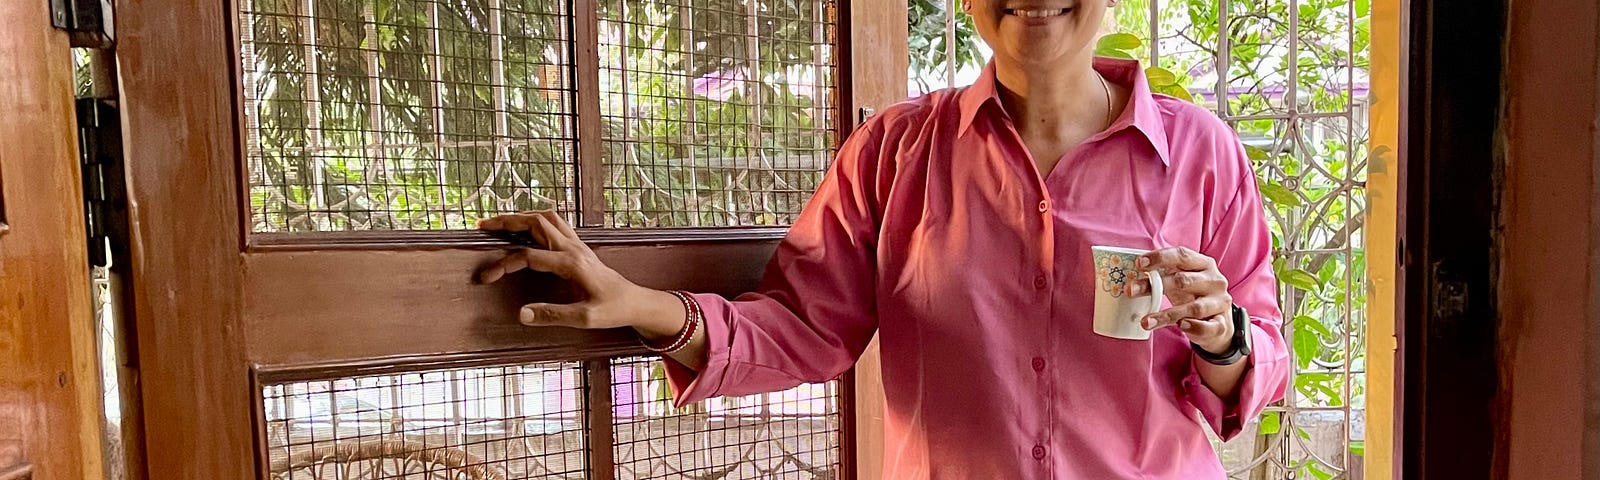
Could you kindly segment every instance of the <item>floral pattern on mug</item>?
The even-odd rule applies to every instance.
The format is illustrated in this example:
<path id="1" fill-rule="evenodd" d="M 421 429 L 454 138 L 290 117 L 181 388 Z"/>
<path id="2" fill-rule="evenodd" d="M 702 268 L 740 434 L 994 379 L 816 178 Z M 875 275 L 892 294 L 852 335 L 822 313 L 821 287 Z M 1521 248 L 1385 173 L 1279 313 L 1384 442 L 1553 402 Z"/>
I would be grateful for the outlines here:
<path id="1" fill-rule="evenodd" d="M 1096 254 L 1097 277 L 1102 289 L 1115 298 L 1119 298 L 1127 293 L 1127 284 L 1129 273 L 1130 262 L 1121 255 L 1113 254 Z"/>

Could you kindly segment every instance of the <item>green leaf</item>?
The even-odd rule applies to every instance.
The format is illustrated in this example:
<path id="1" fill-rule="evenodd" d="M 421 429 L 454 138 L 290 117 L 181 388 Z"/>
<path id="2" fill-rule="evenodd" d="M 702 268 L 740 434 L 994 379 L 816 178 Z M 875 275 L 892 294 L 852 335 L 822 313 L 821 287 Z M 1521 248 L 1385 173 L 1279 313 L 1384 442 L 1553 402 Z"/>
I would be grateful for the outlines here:
<path id="1" fill-rule="evenodd" d="M 1096 50 L 1129 50 L 1138 48 L 1142 45 L 1142 41 L 1135 35 L 1128 33 L 1119 32 L 1106 35 L 1100 38 L 1097 43 Z"/>
<path id="2" fill-rule="evenodd" d="M 1259 433 L 1262 435 L 1270 435 L 1278 433 L 1281 429 L 1281 412 L 1263 412 L 1260 422 Z"/>
<path id="3" fill-rule="evenodd" d="M 1318 271 L 1317 276 L 1320 284 L 1327 284 L 1332 283 L 1334 277 L 1338 272 L 1339 263 L 1336 261 L 1326 261 Z"/>
<path id="4" fill-rule="evenodd" d="M 1315 292 L 1318 288 L 1318 283 L 1316 277 L 1306 271 L 1297 269 L 1285 271 L 1281 280 L 1289 285 L 1302 290 L 1310 292 Z"/>
<path id="5" fill-rule="evenodd" d="M 1333 478 L 1334 474 L 1326 471 L 1317 463 L 1311 463 L 1307 465 L 1306 470 L 1314 477 L 1319 480 L 1328 480 Z"/>
<path id="6" fill-rule="evenodd" d="M 1167 86 L 1177 83 L 1177 76 L 1170 71 L 1159 67 L 1150 67 L 1144 70 L 1149 84 L 1153 86 Z"/>
<path id="7" fill-rule="evenodd" d="M 1299 207 L 1302 203 L 1298 196 L 1288 189 L 1280 184 L 1274 183 L 1267 183 L 1260 186 L 1260 192 L 1274 204 L 1278 206 Z"/>
<path id="8" fill-rule="evenodd" d="M 1319 406 L 1342 406 L 1343 402 L 1340 393 L 1342 386 L 1340 377 L 1330 373 L 1305 372 L 1295 375 L 1294 380 L 1296 389 L 1308 397 L 1314 397 L 1319 394 L 1326 398 L 1316 400 Z"/>
<path id="9" fill-rule="evenodd" d="M 1293 325 L 1297 328 L 1303 327 L 1309 329 L 1322 338 L 1330 338 L 1335 336 L 1318 320 L 1310 316 L 1302 315 L 1294 318 Z"/>
<path id="10" fill-rule="evenodd" d="M 657 381 L 657 386 L 654 401 L 663 402 L 670 405 L 672 397 L 669 384 L 666 380 L 666 373 L 662 362 L 654 362 L 651 367 L 651 379 Z"/>
<path id="11" fill-rule="evenodd" d="M 1270 154 L 1264 149 L 1255 146 L 1245 145 L 1244 147 L 1248 158 L 1255 161 L 1262 161 L 1270 159 Z"/>
<path id="12" fill-rule="evenodd" d="M 1120 50 L 1096 50 L 1096 56 L 1110 58 L 1126 59 L 1131 60 L 1135 58 L 1130 53 Z"/>
<path id="13" fill-rule="evenodd" d="M 1185 87 L 1174 85 L 1168 94 L 1186 101 L 1190 103 L 1195 103 L 1195 100 L 1189 91 Z"/>
<path id="14" fill-rule="evenodd" d="M 1308 368 L 1321 349 L 1321 343 L 1313 331 L 1306 329 L 1294 329 L 1292 346 L 1297 364 L 1300 369 Z M 1303 379 L 1310 380 L 1303 375 L 1296 378 L 1298 384 Z M 1303 391 L 1308 384 L 1298 385 Z"/>

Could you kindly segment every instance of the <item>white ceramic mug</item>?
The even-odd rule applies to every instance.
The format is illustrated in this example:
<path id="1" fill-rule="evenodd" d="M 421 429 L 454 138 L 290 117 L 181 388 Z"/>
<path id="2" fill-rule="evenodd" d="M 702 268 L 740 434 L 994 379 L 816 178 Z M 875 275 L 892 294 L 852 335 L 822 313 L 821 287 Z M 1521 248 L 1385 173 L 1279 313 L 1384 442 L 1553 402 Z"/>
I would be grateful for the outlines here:
<path id="1" fill-rule="evenodd" d="M 1095 285 L 1095 295 L 1093 325 L 1094 332 L 1105 337 L 1134 340 L 1149 339 L 1152 333 L 1141 326 L 1142 317 L 1161 310 L 1163 294 L 1163 284 L 1159 273 L 1155 271 L 1140 271 L 1137 267 L 1137 260 L 1146 250 L 1107 246 L 1092 246 L 1091 250 L 1094 263 Z M 1135 298 L 1129 294 L 1128 287 L 1141 276 L 1149 277 L 1150 291 L 1148 296 Z"/>

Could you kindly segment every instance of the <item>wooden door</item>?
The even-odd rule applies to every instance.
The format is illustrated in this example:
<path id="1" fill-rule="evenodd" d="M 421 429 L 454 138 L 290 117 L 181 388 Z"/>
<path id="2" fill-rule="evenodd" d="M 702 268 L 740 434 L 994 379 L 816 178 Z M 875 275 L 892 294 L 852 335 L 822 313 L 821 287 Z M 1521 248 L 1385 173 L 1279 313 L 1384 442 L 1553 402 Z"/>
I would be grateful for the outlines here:
<path id="1" fill-rule="evenodd" d="M 605 261 L 641 285 L 734 295 L 753 288 L 784 229 L 782 218 L 800 207 L 837 144 L 854 128 L 862 107 L 883 108 L 905 95 L 905 2 L 686 0 L 150 0 L 121 5 L 119 47 L 133 246 L 132 303 L 140 361 L 148 471 L 151 478 L 286 478 L 320 458 L 359 459 L 435 452 L 457 457 L 429 462 L 483 478 L 547 475 L 569 478 L 632 478 L 649 465 L 623 446 L 654 426 L 694 420 L 632 395 L 646 392 L 648 366 L 628 360 L 643 353 L 630 333 L 525 328 L 514 320 L 517 305 L 568 299 L 572 293 L 551 277 L 526 274 L 494 286 L 473 285 L 472 270 L 502 255 L 508 244 L 469 230 L 472 217 L 552 205 L 572 220 Z M 797 434 L 847 477 L 858 469 L 853 445 L 878 445 L 872 424 L 881 397 L 858 398 L 850 375 L 825 387 L 831 407 L 727 403 L 706 406 L 726 419 L 805 417 L 791 412 L 821 407 L 829 430 Z M 725 170 L 750 171 L 765 177 L 745 191 L 725 192 L 772 210 L 717 212 L 675 200 L 702 190 L 666 184 Z M 735 104 L 788 112 L 740 122 L 726 109 Z M 513 186 L 486 179 L 498 174 L 520 178 Z M 756 449 L 736 439 L 730 453 Z M 710 455 L 711 447 L 675 445 Z M 636 415 L 663 417 L 627 424 Z M 688 467 L 712 469 L 729 460 Z M 650 169 L 677 172 L 651 178 Z"/>
<path id="2" fill-rule="evenodd" d="M 0 47 L 0 127 L 0 479 L 81 479 L 100 475 L 98 377 L 95 365 L 92 309 L 75 132 L 71 55 L 67 34 L 51 28 L 47 1 L 0 2 L 0 22 L 7 38 Z"/>

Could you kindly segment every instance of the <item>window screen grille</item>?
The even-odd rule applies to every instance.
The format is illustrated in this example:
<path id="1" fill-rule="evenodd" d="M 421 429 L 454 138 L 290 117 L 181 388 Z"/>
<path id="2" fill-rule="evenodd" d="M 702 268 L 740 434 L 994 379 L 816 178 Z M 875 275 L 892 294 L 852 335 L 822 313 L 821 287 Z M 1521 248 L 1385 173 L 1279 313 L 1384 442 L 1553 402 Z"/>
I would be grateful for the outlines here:
<path id="1" fill-rule="evenodd" d="M 631 227 L 774 225 L 789 224 L 816 186 L 832 154 L 835 141 L 835 98 L 832 12 L 822 2 L 782 0 L 599 0 L 604 163 L 608 226 Z"/>
<path id="2" fill-rule="evenodd" d="M 660 362 L 650 357 L 611 359 L 611 445 L 593 446 L 612 449 L 615 464 L 609 469 L 595 469 L 588 455 L 590 438 L 604 438 L 589 429 L 589 395 L 607 393 L 606 387 L 586 387 L 583 362 L 559 362 L 451 369 L 268 384 L 260 397 L 270 480 L 589 479 L 591 472 L 610 471 L 621 480 L 697 478 L 738 479 L 828 479 L 841 477 L 839 382 L 803 385 L 789 391 L 736 398 L 717 398 L 680 408 L 672 407 Z"/>
<path id="3" fill-rule="evenodd" d="M 718 398 L 676 409 L 671 404 L 660 363 L 647 358 L 615 359 L 612 364 L 616 471 L 621 480 L 697 478 L 740 479 L 831 479 L 840 477 L 838 382 L 804 385 L 787 391 L 734 398 Z"/>
<path id="4" fill-rule="evenodd" d="M 601 168 L 580 174 L 602 176 L 604 227 L 641 227 L 780 225 L 789 223 L 816 186 L 837 142 L 833 8 L 826 0 L 597 0 L 598 39 L 577 39 L 571 0 L 242 0 L 239 20 L 241 84 L 252 232 L 468 229 L 476 219 L 501 213 L 553 208 L 569 216 L 578 210 L 579 141 L 601 142 Z M 600 138 L 577 138 L 580 97 L 599 96 Z M 579 91 L 574 52 L 598 55 L 598 91 Z"/>
<path id="5" fill-rule="evenodd" d="M 573 209 L 573 155 L 576 140 L 572 98 L 570 7 L 566 0 L 244 0 L 240 22 L 245 128 L 253 232 L 468 229 L 482 216 L 539 208 Z"/>
<path id="6" fill-rule="evenodd" d="M 347 378 L 268 385 L 262 393 L 270 478 L 274 480 L 319 480 L 522 479 L 526 478 L 585 479 L 587 473 L 581 363 L 561 362 Z"/>

